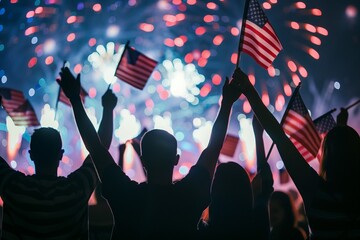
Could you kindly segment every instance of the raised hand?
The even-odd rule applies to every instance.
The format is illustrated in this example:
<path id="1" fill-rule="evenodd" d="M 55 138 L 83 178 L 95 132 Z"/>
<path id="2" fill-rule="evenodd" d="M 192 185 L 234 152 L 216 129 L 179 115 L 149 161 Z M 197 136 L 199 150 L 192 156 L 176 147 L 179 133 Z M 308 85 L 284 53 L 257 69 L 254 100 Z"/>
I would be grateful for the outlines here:
<path id="1" fill-rule="evenodd" d="M 228 102 L 232 104 L 240 97 L 241 93 L 240 88 L 238 83 L 233 78 L 230 82 L 228 77 L 226 77 L 226 79 L 222 89 L 222 93 L 223 101 Z"/>
<path id="2" fill-rule="evenodd" d="M 347 125 L 348 117 L 348 113 L 347 109 L 343 108 L 342 109 L 341 107 L 340 112 L 337 116 L 337 125 L 340 126 L 345 126 Z"/>
<path id="3" fill-rule="evenodd" d="M 246 94 L 252 87 L 251 81 L 250 83 L 248 76 L 239 68 L 236 68 L 236 69 L 233 74 L 233 80 L 238 86 L 241 92 L 242 93 L 246 95 Z"/>
<path id="4" fill-rule="evenodd" d="M 253 179 L 251 183 L 252 184 L 253 192 L 254 197 L 262 196 L 268 198 L 274 190 L 273 185 L 274 183 L 272 174 L 271 169 L 268 163 L 266 163 Z"/>
<path id="5" fill-rule="evenodd" d="M 114 109 L 116 106 L 117 102 L 117 98 L 115 94 L 113 93 L 111 89 L 107 89 L 107 91 L 103 94 L 102 99 L 102 106 L 105 108 Z"/>
<path id="6" fill-rule="evenodd" d="M 57 81 L 61 87 L 67 97 L 70 99 L 78 98 L 80 94 L 81 85 L 80 84 L 80 74 L 78 74 L 76 78 L 74 76 L 70 71 L 68 67 L 62 67 L 60 73 L 61 80 L 57 79 Z"/>

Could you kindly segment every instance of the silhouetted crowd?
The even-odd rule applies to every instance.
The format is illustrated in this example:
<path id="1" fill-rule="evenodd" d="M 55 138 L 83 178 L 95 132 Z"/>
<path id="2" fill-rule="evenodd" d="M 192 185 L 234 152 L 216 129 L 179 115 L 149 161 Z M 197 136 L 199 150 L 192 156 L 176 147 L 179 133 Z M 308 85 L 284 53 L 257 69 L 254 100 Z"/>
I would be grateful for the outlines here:
<path id="1" fill-rule="evenodd" d="M 97 132 L 85 111 L 80 95 L 80 75 L 74 76 L 68 67 L 62 67 L 58 82 L 71 104 L 76 124 L 89 155 L 80 167 L 66 177 L 58 176 L 57 171 L 64 152 L 59 132 L 55 129 L 42 127 L 35 130 L 31 137 L 29 155 L 35 166 L 35 175 L 26 175 L 10 167 L 5 159 L 0 159 L 0 195 L 3 201 L 2 239 L 136 239 L 215 239 L 320 240 L 324 239 L 351 240 L 360 239 L 360 136 L 354 129 L 347 125 L 348 112 L 343 108 L 337 118 L 337 125 L 330 130 L 322 141 L 319 173 L 311 167 L 286 134 L 281 125 L 265 105 L 246 74 L 237 68 L 230 79 L 226 78 L 222 88 L 220 107 L 212 128 L 209 143 L 184 178 L 173 182 L 173 171 L 179 160 L 177 141 L 173 135 L 164 130 L 154 129 L 144 132 L 140 139 L 134 139 L 132 143 L 140 158 L 147 180 L 141 183 L 131 180 L 122 169 L 122 158 L 127 144 L 119 145 L 120 160 L 118 165 L 108 150 L 113 137 L 113 111 L 117 103 L 117 98 L 109 88 L 102 97 L 103 115 Z M 250 177 L 247 171 L 236 162 L 219 163 L 219 157 L 227 132 L 233 104 L 238 100 L 242 93 L 247 99 L 254 113 L 253 124 L 256 145 L 257 171 L 255 177 Z M 283 162 L 303 201 L 303 208 L 297 209 L 292 196 L 288 192 L 274 191 L 272 172 L 265 155 L 263 136 L 265 130 L 276 145 Z M 94 190 L 97 202 L 95 206 L 88 206 L 89 199 Z"/>

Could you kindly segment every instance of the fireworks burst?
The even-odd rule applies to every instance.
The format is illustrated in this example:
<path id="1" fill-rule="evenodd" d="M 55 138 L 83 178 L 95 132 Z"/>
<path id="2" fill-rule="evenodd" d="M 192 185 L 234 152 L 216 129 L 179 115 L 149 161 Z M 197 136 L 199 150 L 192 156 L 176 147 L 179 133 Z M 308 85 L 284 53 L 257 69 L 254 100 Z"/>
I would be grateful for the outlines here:
<path id="1" fill-rule="evenodd" d="M 101 106 L 100 99 L 108 84 L 112 85 L 113 91 L 118 95 L 119 103 L 115 111 L 116 143 L 137 135 L 142 127 L 153 128 L 163 128 L 173 133 L 179 142 L 179 147 L 187 157 L 186 151 L 196 155 L 209 138 L 200 133 L 202 128 L 210 129 L 210 122 L 215 118 L 222 85 L 226 76 L 231 76 L 235 66 L 243 8 L 243 4 L 238 1 L 215 1 L 211 2 L 192 0 L 180 1 L 176 0 L 142 1 L 138 0 L 89 2 L 52 0 L 25 2 L 11 0 L 0 9 L 0 18 L 5 19 L 5 24 L 0 26 L 0 37 L 5 40 L 0 43 L 0 57 L 17 65 L 1 63 L 0 75 L 2 84 L 7 87 L 21 88 L 26 93 L 44 124 L 53 124 L 52 120 L 58 89 L 55 79 L 64 60 L 69 60 L 73 73 L 82 73 L 82 84 L 89 94 L 85 104 L 94 108 L 94 118 L 100 119 Z M 328 33 L 324 27 L 316 25 L 316 20 L 323 14 L 313 3 L 269 0 L 262 4 L 285 49 L 274 62 L 274 66 L 265 71 L 244 55 L 240 66 L 248 73 L 251 80 L 261 91 L 263 102 L 274 112 L 281 112 L 288 96 L 292 94 L 292 87 L 300 81 L 306 81 L 311 72 L 309 65 L 320 58 L 319 48 Z M 128 40 L 136 48 L 160 63 L 142 92 L 137 91 L 114 77 L 115 69 L 122 52 L 123 44 Z M 82 149 L 81 144 L 75 144 L 79 141 L 74 125 L 65 121 L 71 112 L 68 107 L 58 106 L 56 125 L 62 133 L 65 145 L 71 145 L 66 151 L 66 160 L 79 157 L 76 153 Z M 241 101 L 235 105 L 233 115 L 238 121 L 230 126 L 230 131 L 245 135 L 238 130 L 243 125 L 238 118 L 243 113 L 250 113 L 251 109 L 247 101 Z M 129 121 L 135 123 L 134 130 L 127 136 L 123 136 L 119 127 Z M 64 175 L 79 165 L 69 160 L 62 166 Z M 188 167 L 192 160 L 185 161 L 183 166 Z"/>

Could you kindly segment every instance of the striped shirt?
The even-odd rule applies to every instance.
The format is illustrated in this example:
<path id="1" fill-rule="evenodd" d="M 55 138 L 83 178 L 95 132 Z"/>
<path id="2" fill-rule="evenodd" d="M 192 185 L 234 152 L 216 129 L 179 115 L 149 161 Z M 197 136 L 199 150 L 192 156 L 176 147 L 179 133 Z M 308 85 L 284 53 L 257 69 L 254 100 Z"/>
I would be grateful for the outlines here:
<path id="1" fill-rule="evenodd" d="M 0 158 L 0 194 L 3 200 L 3 214 L 2 239 L 27 239 L 31 240 L 40 239 L 56 240 L 65 239 L 88 239 L 88 201 L 94 189 L 97 178 L 90 156 L 81 167 L 67 177 L 47 176 L 39 176 L 37 175 L 27 176 L 10 168 L 4 159 Z"/>
<path id="2" fill-rule="evenodd" d="M 307 215 L 312 234 L 310 239 L 315 240 L 356 240 L 360 240 L 360 216 L 347 212 L 340 195 L 338 195 L 329 190 L 325 183 L 321 178 L 318 190 L 311 204 L 311 206 L 306 208 Z"/>

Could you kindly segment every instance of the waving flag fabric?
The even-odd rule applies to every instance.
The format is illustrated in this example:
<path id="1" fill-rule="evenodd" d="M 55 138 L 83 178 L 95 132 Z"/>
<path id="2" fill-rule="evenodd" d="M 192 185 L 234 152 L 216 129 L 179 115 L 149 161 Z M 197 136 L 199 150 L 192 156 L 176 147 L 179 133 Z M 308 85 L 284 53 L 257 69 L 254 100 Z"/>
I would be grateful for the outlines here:
<path id="1" fill-rule="evenodd" d="M 336 126 L 336 122 L 331 113 L 332 113 L 331 111 L 329 112 L 324 114 L 313 121 L 316 128 L 318 132 L 322 137 L 327 134 L 327 132 L 331 130 L 332 128 Z"/>
<path id="2" fill-rule="evenodd" d="M 11 118 L 16 126 L 39 126 L 40 124 L 38 120 L 35 112 L 32 106 L 28 100 L 27 100 L 22 92 L 18 90 L 7 88 L 0 88 L 1 104 L 7 113 Z"/>
<path id="3" fill-rule="evenodd" d="M 321 139 L 305 105 L 303 101 L 299 92 L 294 92 L 293 100 L 288 108 L 289 110 L 286 116 L 284 116 L 284 121 L 282 126 L 285 132 L 298 150 L 302 155 L 306 161 L 310 161 L 316 158 L 321 143 Z"/>
<path id="4" fill-rule="evenodd" d="M 59 90 L 58 101 L 63 103 L 69 106 L 71 106 L 70 100 L 67 97 L 61 88 L 61 86 Z M 81 86 L 80 95 L 80 97 L 83 103 L 85 101 L 85 97 L 89 95 L 88 94 Z"/>
<path id="5" fill-rule="evenodd" d="M 115 75 L 116 77 L 125 82 L 138 89 L 142 90 L 145 86 L 148 80 L 156 66 L 158 62 L 148 57 L 142 53 L 132 48 L 126 43 L 125 48 L 116 70 Z"/>
<path id="6" fill-rule="evenodd" d="M 0 88 L 1 102 L 2 107 L 8 112 L 10 112 L 19 107 L 26 102 L 25 96 L 24 96 L 23 92 L 18 90 L 7 88 Z"/>
<path id="7" fill-rule="evenodd" d="M 249 7 L 244 11 L 244 21 L 242 33 L 243 35 L 239 38 L 242 39 L 242 51 L 254 58 L 257 63 L 266 69 L 270 66 L 276 57 L 282 49 L 282 46 L 275 32 L 263 10 L 257 0 L 248 0 L 249 1 L 245 6 Z"/>
<path id="8" fill-rule="evenodd" d="M 19 107 L 10 112 L 8 112 L 9 116 L 11 117 L 13 121 L 16 126 L 39 126 L 40 124 L 37 117 L 35 112 L 32 106 L 28 100 L 27 99 L 25 103 L 24 103 Z"/>

